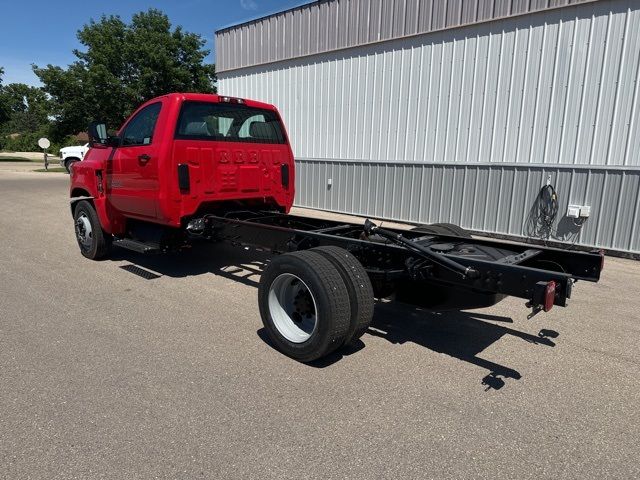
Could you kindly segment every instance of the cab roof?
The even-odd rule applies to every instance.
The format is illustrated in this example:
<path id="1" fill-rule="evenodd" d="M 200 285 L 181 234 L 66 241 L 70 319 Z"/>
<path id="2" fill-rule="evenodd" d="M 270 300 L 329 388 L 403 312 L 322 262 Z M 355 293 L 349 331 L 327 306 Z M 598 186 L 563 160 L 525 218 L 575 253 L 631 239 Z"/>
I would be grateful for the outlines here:
<path id="1" fill-rule="evenodd" d="M 239 97 L 215 94 L 193 93 L 181 93 L 178 92 L 174 93 L 170 93 L 156 98 L 168 98 L 172 100 L 185 101 L 198 101 L 203 102 L 222 103 L 224 98 L 235 99 L 241 98 L 244 104 L 250 107 L 272 110 L 277 110 L 274 105 L 249 99 Z M 145 103 L 150 103 L 154 99 Z"/>

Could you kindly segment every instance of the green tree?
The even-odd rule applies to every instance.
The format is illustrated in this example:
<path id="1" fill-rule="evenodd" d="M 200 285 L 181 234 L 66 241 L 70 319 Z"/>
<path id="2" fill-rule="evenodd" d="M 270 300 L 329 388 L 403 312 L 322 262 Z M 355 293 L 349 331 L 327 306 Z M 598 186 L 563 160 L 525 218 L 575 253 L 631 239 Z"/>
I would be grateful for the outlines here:
<path id="1" fill-rule="evenodd" d="M 42 136 L 48 136 L 50 127 L 49 112 L 50 101 L 44 91 L 40 88 L 18 83 L 3 85 L 0 78 L 0 148 L 6 148 L 12 150 L 38 150 L 37 139 Z M 0 67 L 0 76 L 4 71 Z"/>
<path id="2" fill-rule="evenodd" d="M 175 91 L 208 93 L 215 91 L 215 65 L 203 63 L 209 51 L 204 49 L 205 42 L 199 35 L 185 32 L 180 26 L 173 28 L 165 14 L 155 8 L 134 15 L 128 25 L 118 16 L 102 16 L 98 22 L 92 20 L 77 33 L 78 39 L 87 49 L 74 51 L 77 60 L 65 69 L 56 66 L 34 67 L 34 71 L 44 85 L 43 89 L 52 98 L 52 112 L 55 119 L 54 134 L 59 137 L 85 130 L 88 122 L 94 119 L 104 120 L 111 127 L 117 127 L 141 103 L 153 97 Z"/>
<path id="3" fill-rule="evenodd" d="M 3 103 L 8 107 L 9 113 L 9 117 L 5 124 L 4 130 L 8 133 L 26 133 L 46 129 L 49 124 L 49 101 L 45 93 L 40 88 L 18 83 L 7 84 L 2 89 Z"/>
<path id="4" fill-rule="evenodd" d="M 2 83 L 2 78 L 4 74 L 4 70 L 3 67 L 0 67 L 0 131 L 2 131 L 4 125 L 9 118 L 9 107 L 7 98 L 5 97 L 4 90 Z"/>

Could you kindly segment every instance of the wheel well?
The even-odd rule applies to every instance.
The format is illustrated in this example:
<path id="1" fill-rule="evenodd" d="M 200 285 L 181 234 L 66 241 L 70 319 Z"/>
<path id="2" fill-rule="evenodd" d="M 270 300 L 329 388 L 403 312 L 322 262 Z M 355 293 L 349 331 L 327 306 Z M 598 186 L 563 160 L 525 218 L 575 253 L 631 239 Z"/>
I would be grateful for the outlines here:
<path id="1" fill-rule="evenodd" d="M 85 190 L 81 188 L 74 188 L 71 192 L 71 197 L 72 199 L 76 197 L 91 197 L 91 194 Z M 72 215 L 76 214 L 75 213 L 75 208 L 78 203 L 77 201 L 73 202 L 72 202 L 70 206 Z M 94 207 L 95 209 L 95 206 L 92 199 L 87 199 L 87 201 L 91 203 Z"/>
<path id="2" fill-rule="evenodd" d="M 77 157 L 72 156 L 64 158 L 64 162 L 66 163 L 70 161 L 81 161 L 81 159 Z"/>

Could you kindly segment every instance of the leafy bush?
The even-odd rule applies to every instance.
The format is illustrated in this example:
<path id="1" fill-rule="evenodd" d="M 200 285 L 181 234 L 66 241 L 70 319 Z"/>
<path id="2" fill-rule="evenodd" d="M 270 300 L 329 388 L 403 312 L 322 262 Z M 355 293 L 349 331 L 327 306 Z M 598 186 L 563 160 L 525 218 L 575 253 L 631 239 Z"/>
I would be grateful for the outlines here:
<path id="1" fill-rule="evenodd" d="M 16 152 L 37 152 L 42 150 L 38 145 L 38 140 L 43 137 L 50 138 L 47 132 L 32 132 L 13 137 L 8 136 L 0 137 L 0 150 Z M 51 147 L 47 150 L 50 155 L 58 155 L 60 148 L 68 146 L 79 145 L 83 143 L 78 141 L 72 136 L 68 136 L 57 142 L 51 141 Z"/>

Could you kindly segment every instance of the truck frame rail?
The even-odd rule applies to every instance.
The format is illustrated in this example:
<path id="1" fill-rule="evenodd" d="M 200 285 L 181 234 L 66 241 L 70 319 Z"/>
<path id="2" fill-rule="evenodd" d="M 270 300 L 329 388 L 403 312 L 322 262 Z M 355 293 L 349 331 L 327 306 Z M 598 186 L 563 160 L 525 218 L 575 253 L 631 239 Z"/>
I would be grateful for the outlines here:
<path id="1" fill-rule="evenodd" d="M 369 220 L 362 224 L 324 220 L 272 212 L 237 211 L 228 212 L 221 216 L 210 214 L 190 221 L 186 228 L 193 236 L 206 235 L 235 244 L 281 253 L 303 250 L 324 246 L 338 246 L 350 252 L 361 262 L 375 286 L 387 285 L 389 291 L 397 289 L 408 282 L 436 286 L 457 287 L 479 295 L 492 296 L 498 301 L 506 295 L 524 298 L 535 313 L 541 309 L 548 310 L 553 305 L 566 306 L 571 294 L 573 283 L 578 280 L 594 282 L 598 281 L 603 261 L 603 252 L 583 252 L 474 238 L 447 233 L 430 234 L 420 230 L 382 229 Z M 551 305 L 546 304 L 552 294 Z"/>

